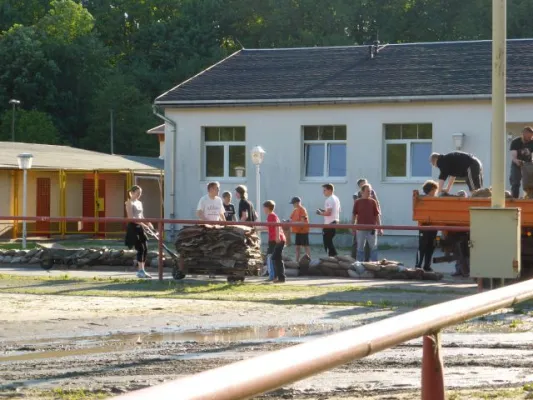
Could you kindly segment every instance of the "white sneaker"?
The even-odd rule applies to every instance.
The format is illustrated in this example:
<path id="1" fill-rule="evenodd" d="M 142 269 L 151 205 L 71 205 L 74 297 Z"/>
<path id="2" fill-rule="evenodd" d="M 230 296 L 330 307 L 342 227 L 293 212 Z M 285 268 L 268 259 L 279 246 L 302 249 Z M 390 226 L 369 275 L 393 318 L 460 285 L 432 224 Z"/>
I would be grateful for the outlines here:
<path id="1" fill-rule="evenodd" d="M 151 279 L 152 277 L 144 270 L 139 270 L 136 275 L 138 278 L 143 279 Z"/>

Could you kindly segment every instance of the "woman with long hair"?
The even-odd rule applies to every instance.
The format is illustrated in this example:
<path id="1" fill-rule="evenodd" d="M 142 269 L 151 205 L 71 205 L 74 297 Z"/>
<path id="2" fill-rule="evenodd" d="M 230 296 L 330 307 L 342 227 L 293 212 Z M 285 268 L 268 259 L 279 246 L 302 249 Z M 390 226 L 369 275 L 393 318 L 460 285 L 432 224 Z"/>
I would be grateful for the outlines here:
<path id="1" fill-rule="evenodd" d="M 147 246 L 147 237 L 145 233 L 145 228 L 149 229 L 153 229 L 153 225 L 150 223 L 146 224 L 142 222 L 128 222 L 125 244 L 129 249 L 134 248 L 137 250 L 137 277 L 143 279 L 148 279 L 152 277 L 145 270 L 145 265 L 148 251 Z M 143 208 L 142 202 L 139 200 L 142 194 L 142 187 L 135 185 L 128 190 L 128 195 L 129 199 L 125 202 L 125 207 L 128 219 L 144 219 Z"/>
<path id="2" fill-rule="evenodd" d="M 239 185 L 235 190 L 236 198 L 239 199 L 237 219 L 235 220 L 240 221 L 256 221 L 258 216 L 254 208 L 252 203 L 248 199 L 247 187 L 243 185 Z"/>

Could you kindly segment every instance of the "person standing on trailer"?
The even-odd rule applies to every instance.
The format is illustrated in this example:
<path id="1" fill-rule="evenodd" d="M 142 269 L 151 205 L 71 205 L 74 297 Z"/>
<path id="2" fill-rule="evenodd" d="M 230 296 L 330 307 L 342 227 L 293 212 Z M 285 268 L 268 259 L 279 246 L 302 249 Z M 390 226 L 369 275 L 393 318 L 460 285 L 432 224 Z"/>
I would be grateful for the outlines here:
<path id="1" fill-rule="evenodd" d="M 324 197 L 326 197 L 324 209 L 317 209 L 316 214 L 324 217 L 324 224 L 329 225 L 333 225 L 331 228 L 323 228 L 323 244 L 325 249 L 330 257 L 334 257 L 338 254 L 333 241 L 336 234 L 335 224 L 339 224 L 341 207 L 340 201 L 334 193 L 334 185 L 329 183 L 322 185 Z"/>
<path id="2" fill-rule="evenodd" d="M 483 170 L 481 161 L 473 155 L 460 151 L 456 151 L 443 155 L 436 153 L 432 153 L 430 157 L 430 163 L 440 170 L 438 185 L 438 192 L 449 193 L 457 177 L 465 177 L 467 185 L 471 193 L 474 191 L 483 187 Z M 443 186 L 448 179 L 446 187 Z"/>
<path id="3" fill-rule="evenodd" d="M 147 246 L 147 237 L 144 229 L 147 228 L 154 229 L 151 223 L 146 224 L 142 222 L 128 222 L 125 243 L 128 249 L 135 248 L 137 252 L 136 258 L 137 260 L 137 277 L 143 279 L 150 279 L 152 276 L 145 271 L 145 265 L 148 251 Z M 142 194 L 142 187 L 135 185 L 128 190 L 128 196 L 129 198 L 125 203 L 126 214 L 129 219 L 144 219 L 143 208 L 142 202 L 139 200 Z"/>
<path id="4" fill-rule="evenodd" d="M 522 166 L 526 163 L 532 162 L 533 142 L 533 127 L 527 126 L 522 131 L 522 135 L 512 140 L 510 145 L 511 165 L 510 175 L 511 193 L 513 198 L 517 199 L 520 195 L 520 189 L 522 178 Z"/>
<path id="5" fill-rule="evenodd" d="M 303 247 L 305 250 L 306 255 L 310 258 L 309 229 L 309 221 L 308 214 L 306 208 L 302 206 L 300 197 L 293 197 L 290 202 L 293 206 L 293 210 L 290 217 L 291 222 L 306 224 L 303 226 L 297 227 L 293 227 L 292 230 L 295 234 L 296 256 L 296 261 L 299 262 L 300 260 L 300 249 Z"/>

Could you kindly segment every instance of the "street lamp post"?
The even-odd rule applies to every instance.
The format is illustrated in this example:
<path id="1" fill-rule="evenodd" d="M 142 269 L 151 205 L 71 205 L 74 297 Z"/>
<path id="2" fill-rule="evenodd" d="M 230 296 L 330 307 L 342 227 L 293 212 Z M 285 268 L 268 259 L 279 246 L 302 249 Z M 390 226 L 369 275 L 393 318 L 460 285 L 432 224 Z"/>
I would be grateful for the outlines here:
<path id="1" fill-rule="evenodd" d="M 12 125 L 11 129 L 12 139 L 13 143 L 15 140 L 15 109 L 18 104 L 19 106 L 21 102 L 20 101 L 15 99 L 11 99 L 8 103 L 12 105 Z"/>
<path id="2" fill-rule="evenodd" d="M 261 208 L 260 199 L 260 166 L 264 160 L 265 151 L 261 146 L 256 146 L 251 150 L 252 161 L 256 168 L 256 207 L 257 213 L 260 220 L 261 211 L 260 213 Z"/>
<path id="3" fill-rule="evenodd" d="M 32 163 L 33 155 L 29 153 L 22 153 L 17 156 L 19 169 L 23 169 L 23 203 L 22 216 L 25 217 L 27 216 L 27 171 L 32 168 Z M 23 222 L 22 245 L 23 249 L 26 249 L 27 224 L 26 219 Z"/>

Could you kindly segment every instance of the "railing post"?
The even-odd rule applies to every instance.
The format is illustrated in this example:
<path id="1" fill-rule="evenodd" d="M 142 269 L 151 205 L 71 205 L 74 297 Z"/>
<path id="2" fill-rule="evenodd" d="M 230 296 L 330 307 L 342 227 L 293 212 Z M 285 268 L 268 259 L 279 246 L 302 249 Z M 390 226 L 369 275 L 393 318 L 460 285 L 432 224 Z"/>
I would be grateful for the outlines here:
<path id="1" fill-rule="evenodd" d="M 440 332 L 429 336 L 423 336 L 423 343 L 422 376 L 422 400 L 445 400 L 443 364 L 441 354 L 441 349 Z"/>
<path id="2" fill-rule="evenodd" d="M 163 282 L 163 271 L 164 267 L 163 258 L 163 223 L 159 221 L 158 226 L 158 272 L 159 280 Z"/>

